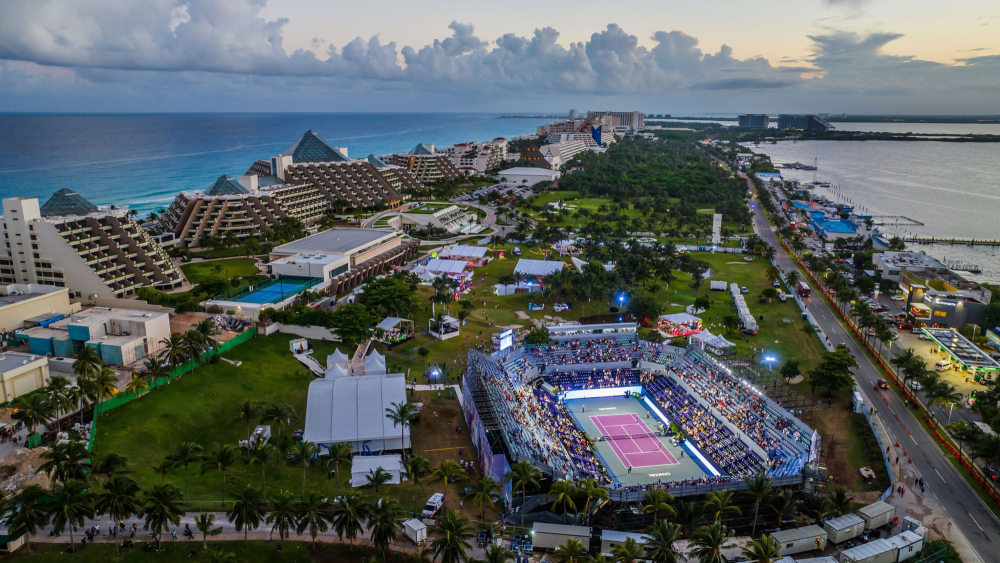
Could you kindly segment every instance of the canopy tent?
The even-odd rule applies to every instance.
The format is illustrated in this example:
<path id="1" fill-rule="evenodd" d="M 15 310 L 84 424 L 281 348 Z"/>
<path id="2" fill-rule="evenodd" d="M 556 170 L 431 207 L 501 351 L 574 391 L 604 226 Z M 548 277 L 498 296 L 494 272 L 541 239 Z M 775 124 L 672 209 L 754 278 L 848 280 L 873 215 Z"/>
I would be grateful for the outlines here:
<path id="1" fill-rule="evenodd" d="M 338 349 L 340 348 L 336 348 L 334 352 L 328 355 L 327 360 L 327 366 L 331 366 L 335 364 L 338 364 L 346 367 L 349 361 L 349 357 Z"/>
<path id="2" fill-rule="evenodd" d="M 405 341 L 413 335 L 414 329 L 414 323 L 412 320 L 398 317 L 387 317 L 376 326 L 383 334 L 376 339 L 386 343 L 393 343 Z"/>
<path id="3" fill-rule="evenodd" d="M 405 374 L 382 374 L 351 377 L 319 378 L 309 384 L 305 426 L 303 440 L 327 447 L 331 444 L 343 442 L 350 443 L 354 452 L 396 450 L 410 446 L 410 434 L 408 426 L 401 429 L 383 415 L 393 403 L 402 404 L 406 402 Z"/>
<path id="4" fill-rule="evenodd" d="M 462 260 L 448 260 L 436 258 L 431 258 L 423 268 L 427 272 L 439 274 L 456 275 L 462 274 L 468 266 L 468 263 Z"/>
<path id="5" fill-rule="evenodd" d="M 330 365 L 327 369 L 324 377 L 329 378 L 346 377 L 350 376 L 349 369 L 338 363 L 335 363 Z"/>
<path id="6" fill-rule="evenodd" d="M 680 337 L 687 336 L 698 333 L 702 330 L 702 322 L 700 318 L 694 315 L 684 312 L 667 315 L 660 315 L 658 323 L 658 328 L 670 337 Z"/>
<path id="7" fill-rule="evenodd" d="M 361 455 L 353 457 L 352 461 L 351 476 L 351 486 L 355 488 L 364 486 L 368 484 L 368 476 L 373 473 L 380 467 L 391 476 L 387 484 L 400 484 L 404 472 L 401 460 L 401 456 L 397 454 L 375 456 L 369 455 Z"/>
<path id="8" fill-rule="evenodd" d="M 455 318 L 445 314 L 440 325 L 441 326 L 434 325 L 433 318 L 429 320 L 428 332 L 432 335 L 442 340 L 457 336 L 460 330 L 460 322 Z M 432 330 L 431 325 L 436 328 Z"/>
<path id="9" fill-rule="evenodd" d="M 519 273 L 532 278 L 540 278 L 561 270 L 566 264 L 561 261 L 535 260 L 530 259 L 519 259 L 514 269 L 515 273 Z"/>
<path id="10" fill-rule="evenodd" d="M 717 354 L 723 354 L 731 352 L 735 345 L 720 335 L 714 335 L 706 329 L 690 336 L 691 342 L 695 344 L 701 348 Z"/>
<path id="11" fill-rule="evenodd" d="M 455 245 L 441 249 L 438 253 L 438 257 L 447 258 L 451 260 L 460 260 L 481 264 L 486 255 L 488 248 L 484 247 L 465 245 Z"/>
<path id="12" fill-rule="evenodd" d="M 384 356 L 375 351 L 374 353 L 365 358 L 364 362 L 366 375 L 386 374 L 386 365 Z"/>

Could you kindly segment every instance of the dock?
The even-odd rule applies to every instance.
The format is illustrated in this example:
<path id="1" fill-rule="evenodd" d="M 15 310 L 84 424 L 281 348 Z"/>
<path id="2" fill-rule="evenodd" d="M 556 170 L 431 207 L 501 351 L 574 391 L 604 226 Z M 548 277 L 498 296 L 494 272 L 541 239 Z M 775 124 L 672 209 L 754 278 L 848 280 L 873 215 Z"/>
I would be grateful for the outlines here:
<path id="1" fill-rule="evenodd" d="M 928 244 L 943 244 L 973 246 L 1000 246 L 1000 240 L 979 239 L 965 238 L 932 237 L 922 236 L 906 236 L 901 238 L 905 243 Z"/>
<path id="2" fill-rule="evenodd" d="M 908 217 L 899 215 L 874 215 L 869 217 L 873 220 L 873 225 L 878 225 L 887 226 L 891 225 L 896 226 L 924 226 L 924 223 Z"/>

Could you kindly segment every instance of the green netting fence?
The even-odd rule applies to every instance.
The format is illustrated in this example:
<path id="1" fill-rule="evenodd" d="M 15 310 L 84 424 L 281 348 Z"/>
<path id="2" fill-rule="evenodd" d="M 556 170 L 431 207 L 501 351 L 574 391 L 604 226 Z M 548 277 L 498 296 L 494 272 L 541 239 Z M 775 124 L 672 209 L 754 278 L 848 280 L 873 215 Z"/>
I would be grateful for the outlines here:
<path id="1" fill-rule="evenodd" d="M 97 426 L 96 420 L 98 415 L 105 413 L 131 401 L 163 385 L 167 384 L 174 379 L 193 370 L 197 366 L 205 364 L 215 356 L 220 355 L 229 351 L 257 335 L 257 328 L 253 327 L 230 340 L 219 345 L 218 351 L 210 350 L 202 354 L 198 361 L 189 362 L 168 372 L 168 376 L 157 378 L 149 382 L 149 389 L 141 393 L 123 392 L 95 406 L 91 431 L 87 447 L 89 451 L 93 449 Z"/>

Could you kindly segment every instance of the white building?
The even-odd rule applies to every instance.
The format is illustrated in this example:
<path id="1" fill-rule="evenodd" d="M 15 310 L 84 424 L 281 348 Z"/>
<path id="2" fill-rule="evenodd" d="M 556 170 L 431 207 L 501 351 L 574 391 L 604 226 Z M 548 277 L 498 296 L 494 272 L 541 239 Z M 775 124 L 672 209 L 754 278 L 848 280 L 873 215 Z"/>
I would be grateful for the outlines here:
<path id="1" fill-rule="evenodd" d="M 482 173 L 499 167 L 502 162 L 508 158 L 508 145 L 506 139 L 499 137 L 489 142 L 475 142 L 461 143 L 445 148 L 442 152 L 450 157 L 457 168 L 465 174 Z"/>
<path id="2" fill-rule="evenodd" d="M 0 353 L 0 396 L 4 402 L 9 402 L 17 397 L 43 387 L 49 383 L 48 357 L 43 356 L 13 352 Z"/>
<path id="3" fill-rule="evenodd" d="M 390 218 L 388 222 L 395 229 L 407 232 L 413 229 L 424 229 L 431 227 L 444 230 L 449 233 L 474 234 L 484 230 L 476 213 L 465 208 L 452 204 L 436 205 L 432 202 L 400 213 Z"/>
<path id="4" fill-rule="evenodd" d="M 563 132 L 550 134 L 545 141 L 550 144 L 558 144 L 578 141 L 583 142 L 588 149 L 601 148 L 590 132 Z M 617 140 L 613 135 L 603 135 L 602 140 L 605 146 Z"/>
<path id="5" fill-rule="evenodd" d="M 354 452 L 375 453 L 386 451 L 396 451 L 410 447 L 410 432 L 408 427 L 395 426 L 385 415 L 387 408 L 391 408 L 393 403 L 402 404 L 406 402 L 405 375 L 401 373 L 349 376 L 334 373 L 315 380 L 309 385 L 305 426 L 303 440 L 315 443 L 324 451 L 335 443 L 350 443 Z"/>
<path id="6" fill-rule="evenodd" d="M 3 200 L 2 232 L 5 246 L 0 248 L 0 284 L 42 284 L 68 288 L 72 297 L 88 299 L 95 297 L 130 297 L 143 286 L 166 290 L 180 287 L 184 281 L 181 273 L 164 251 L 128 214 L 128 209 L 114 206 L 96 206 L 71 189 L 58 190 L 43 206 L 34 198 L 8 198 Z"/>
<path id="7" fill-rule="evenodd" d="M 558 160 L 562 165 L 568 162 L 576 155 L 587 150 L 587 144 L 580 140 L 575 140 L 559 143 L 543 145 L 540 150 L 546 157 L 549 161 L 554 163 Z"/>
<path id="8" fill-rule="evenodd" d="M 0 332 L 8 332 L 23 328 L 28 324 L 32 325 L 43 323 L 47 324 L 51 319 L 58 319 L 80 311 L 80 303 L 70 303 L 67 289 L 41 284 L 12 284 L 0 287 Z"/>
<path id="9" fill-rule="evenodd" d="M 515 185 L 532 186 L 540 182 L 557 180 L 561 175 L 559 171 L 532 167 L 516 167 L 500 171 L 499 175 L 506 183 Z"/>

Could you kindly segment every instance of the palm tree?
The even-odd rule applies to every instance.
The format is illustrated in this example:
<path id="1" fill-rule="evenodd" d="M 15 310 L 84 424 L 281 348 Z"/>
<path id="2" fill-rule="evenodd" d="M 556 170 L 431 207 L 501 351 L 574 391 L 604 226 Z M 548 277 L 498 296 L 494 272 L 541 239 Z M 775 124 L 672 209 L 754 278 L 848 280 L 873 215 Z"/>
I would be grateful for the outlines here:
<path id="1" fill-rule="evenodd" d="M 49 399 L 49 403 L 55 412 L 57 425 L 57 431 L 61 431 L 61 414 L 72 409 L 76 403 L 79 392 L 79 389 L 75 387 L 69 387 L 69 383 L 67 379 L 61 376 L 53 376 L 50 381 L 50 384 L 44 388 L 45 393 Z"/>
<path id="2" fill-rule="evenodd" d="M 740 515 L 741 511 L 738 506 L 733 505 L 733 492 L 726 490 L 722 490 L 708 493 L 703 504 L 704 510 L 712 517 L 712 522 L 719 522 L 720 519 L 727 514 Z"/>
<path id="3" fill-rule="evenodd" d="M 236 554 L 232 552 L 226 552 L 219 549 L 208 551 L 202 559 L 207 563 L 236 563 L 237 561 Z"/>
<path id="4" fill-rule="evenodd" d="M 658 521 L 660 514 L 675 515 L 675 512 L 671 504 L 674 500 L 673 496 L 662 489 L 653 489 L 645 492 L 642 510 L 645 513 L 652 513 L 654 516 L 654 526 Z"/>
<path id="5" fill-rule="evenodd" d="M 571 511 L 576 511 L 576 506 L 573 498 L 578 491 L 573 481 L 566 479 L 557 481 L 553 483 L 548 494 L 548 498 L 553 499 L 552 505 L 552 510 L 554 511 L 561 507 L 563 508 L 563 523 L 565 524 L 567 514 Z"/>
<path id="6" fill-rule="evenodd" d="M 214 527 L 215 521 L 215 514 L 211 513 L 200 513 L 195 519 L 195 523 L 196 527 L 203 536 L 203 549 L 208 550 L 207 541 L 207 537 L 220 535 L 222 531 L 222 527 Z"/>
<path id="7" fill-rule="evenodd" d="M 74 432 L 69 441 L 53 444 L 48 451 L 43 452 L 40 457 L 46 461 L 39 467 L 38 471 L 45 473 L 53 480 L 64 484 L 72 480 L 84 480 L 90 466 L 89 453 L 84 445 L 80 443 L 79 435 Z"/>
<path id="8" fill-rule="evenodd" d="M 200 335 L 202 344 L 204 349 L 210 349 L 218 351 L 219 347 L 219 341 L 215 338 L 219 333 L 218 329 L 213 319 L 204 319 L 196 325 L 193 330 L 197 332 Z"/>
<path id="9" fill-rule="evenodd" d="M 366 478 L 367 482 L 364 486 L 373 488 L 375 492 L 376 498 L 379 498 L 379 493 L 382 486 L 388 483 L 392 480 L 392 475 L 383 468 L 379 467 L 373 470 L 370 470 Z"/>
<path id="10" fill-rule="evenodd" d="M 587 551 L 581 542 L 575 539 L 570 538 L 562 545 L 557 548 L 553 553 L 554 560 L 558 563 L 584 563 L 589 561 Z"/>
<path id="11" fill-rule="evenodd" d="M 691 545 L 693 546 L 692 554 L 698 558 L 699 563 L 726 563 L 727 559 L 722 552 L 725 545 L 734 534 L 718 521 L 716 521 L 709 525 L 703 526 L 697 530 L 692 537 Z"/>
<path id="12" fill-rule="evenodd" d="M 149 390 L 149 383 L 144 379 L 135 375 L 133 376 L 126 385 L 125 391 L 133 394 L 137 397 L 144 392 Z"/>
<path id="13" fill-rule="evenodd" d="M 962 420 L 948 424 L 946 427 L 948 431 L 959 443 L 960 459 L 963 457 L 963 444 L 966 442 L 975 440 L 980 432 L 978 428 L 971 426 L 966 422 Z"/>
<path id="14" fill-rule="evenodd" d="M 681 539 L 681 527 L 677 524 L 665 521 L 655 525 L 646 531 L 647 535 L 647 540 L 644 546 L 646 553 L 654 563 L 677 563 L 678 552 L 675 548 L 675 542 Z"/>
<path id="15" fill-rule="evenodd" d="M 103 486 L 104 491 L 98 494 L 95 504 L 96 513 L 109 515 L 113 523 L 122 522 L 140 511 L 138 500 L 139 486 L 132 478 L 122 474 L 114 474 Z M 116 554 L 119 549 L 116 543 Z"/>
<path id="16" fill-rule="evenodd" d="M 273 532 L 278 531 L 279 535 L 279 542 L 283 547 L 283 541 L 289 537 L 290 531 L 295 528 L 297 515 L 297 509 L 293 494 L 286 490 L 280 492 L 277 498 L 275 498 L 271 505 L 271 510 L 266 519 L 266 523 L 272 525 L 270 534 L 273 538 Z"/>
<path id="17" fill-rule="evenodd" d="M 97 461 L 91 464 L 90 474 L 95 477 L 102 477 L 109 479 L 114 475 L 130 473 L 128 469 L 128 458 L 112 452 L 103 457 L 97 458 Z"/>
<path id="18" fill-rule="evenodd" d="M 250 440 L 250 427 L 253 421 L 259 419 L 262 413 L 262 406 L 256 401 L 248 398 L 237 405 L 238 415 L 236 421 L 243 421 L 246 425 L 247 440 Z"/>
<path id="19" fill-rule="evenodd" d="M 615 563 L 636 563 L 642 554 L 643 547 L 638 544 L 634 538 L 628 537 L 624 543 L 614 546 L 612 550 L 612 561 Z"/>
<path id="20" fill-rule="evenodd" d="M 607 489 L 594 479 L 583 479 L 578 484 L 578 489 L 586 498 L 584 509 L 584 513 L 587 517 L 588 526 L 589 524 L 591 515 L 590 512 L 591 503 L 594 499 L 598 501 L 597 507 L 602 506 L 609 499 Z"/>
<path id="21" fill-rule="evenodd" d="M 765 534 L 758 540 L 752 540 L 742 550 L 743 555 L 751 561 L 755 563 L 773 563 L 780 558 L 779 552 L 782 546 L 777 543 L 773 537 Z"/>
<path id="22" fill-rule="evenodd" d="M 334 507 L 331 517 L 333 528 L 341 540 L 347 536 L 353 553 L 353 542 L 363 530 L 363 522 L 370 513 L 370 507 L 361 497 L 355 494 L 349 494 L 340 499 L 340 503 Z"/>
<path id="23" fill-rule="evenodd" d="M 386 414 L 385 416 L 393 422 L 393 427 L 400 426 L 401 430 L 401 449 L 405 460 L 405 429 L 417 418 L 418 414 L 416 406 L 411 403 L 404 402 L 402 403 L 391 403 L 390 407 L 385 409 Z"/>
<path id="24" fill-rule="evenodd" d="M 335 468 L 335 476 L 336 480 L 334 486 L 334 494 L 336 495 L 340 479 L 339 467 L 341 463 L 345 463 L 350 460 L 353 452 L 353 447 L 348 443 L 336 443 L 329 446 L 326 462 L 327 467 L 332 463 Z"/>
<path id="25" fill-rule="evenodd" d="M 226 512 L 227 520 L 234 525 L 237 531 L 244 531 L 244 548 L 246 548 L 248 531 L 252 529 L 256 530 L 261 524 L 264 519 L 265 513 L 266 498 L 261 491 L 248 484 L 242 491 L 235 493 L 233 507 Z"/>
<path id="26" fill-rule="evenodd" d="M 159 356 L 174 370 L 188 361 L 189 351 L 187 343 L 184 338 L 184 335 L 178 332 L 172 332 L 169 338 L 164 338 L 159 342 L 164 346 Z"/>
<path id="27" fill-rule="evenodd" d="M 254 441 L 251 448 L 252 457 L 251 463 L 260 464 L 262 473 L 262 492 L 266 497 L 266 465 L 271 457 L 276 457 L 277 448 L 272 444 L 268 443 L 264 443 L 264 437 L 258 436 Z"/>
<path id="28" fill-rule="evenodd" d="M 454 563 L 465 562 L 469 561 L 468 552 L 471 546 L 468 540 L 474 536 L 475 532 L 471 526 L 468 518 L 460 516 L 456 510 L 444 514 L 439 520 L 437 528 L 439 535 L 431 544 L 432 553 L 435 557 L 440 558 L 440 563 Z"/>
<path id="29" fill-rule="evenodd" d="M 261 422 L 264 424 L 270 424 L 277 433 L 277 438 L 276 442 L 280 447 L 281 441 L 281 432 L 284 426 L 292 421 L 298 421 L 297 414 L 294 408 L 289 405 L 282 405 L 272 404 L 262 414 Z"/>
<path id="30" fill-rule="evenodd" d="M 197 362 L 201 359 L 204 352 L 208 347 L 205 337 L 195 329 L 190 329 L 183 334 L 183 345 L 187 352 L 187 359 L 190 363 L 190 371 L 193 371 Z"/>
<path id="31" fill-rule="evenodd" d="M 751 538 L 755 537 L 755 531 L 758 519 L 759 508 L 761 504 L 765 503 L 773 493 L 774 489 L 773 480 L 764 473 L 761 473 L 745 481 L 747 488 L 743 493 L 753 501 L 754 509 L 754 519 L 752 529 Z"/>
<path id="32" fill-rule="evenodd" d="M 402 528 L 403 513 L 395 499 L 384 499 L 379 506 L 373 507 L 369 522 L 369 527 L 371 542 L 374 548 L 382 552 L 383 560 L 386 560 L 386 552 L 390 544 L 395 544 L 398 535 Z"/>
<path id="33" fill-rule="evenodd" d="M 407 459 L 402 462 L 407 478 L 413 483 L 414 499 L 414 513 L 416 513 L 418 508 L 417 501 L 418 503 L 417 489 L 419 485 L 421 491 L 420 480 L 428 477 L 431 473 L 431 467 L 429 462 L 425 457 L 417 455 Z"/>
<path id="34" fill-rule="evenodd" d="M 431 481 L 440 481 L 445 489 L 449 482 L 456 482 L 465 478 L 465 471 L 457 462 L 447 459 L 442 461 L 436 469 L 432 472 Z"/>
<path id="35" fill-rule="evenodd" d="M 851 513 L 852 504 L 855 498 L 849 494 L 846 488 L 842 487 L 837 487 L 834 492 L 829 498 L 831 502 L 832 508 L 831 513 L 836 516 L 839 516 Z"/>
<path id="36" fill-rule="evenodd" d="M 33 394 L 23 395 L 16 398 L 14 405 L 17 411 L 17 418 L 23 422 L 29 429 L 29 434 L 34 434 L 37 426 L 46 424 L 50 418 L 52 410 L 51 404 L 48 399 L 44 394 L 37 393 Z"/>
<path id="37" fill-rule="evenodd" d="M 119 380 L 116 372 L 108 368 L 103 368 L 92 381 L 94 394 L 98 402 L 98 407 L 95 411 L 95 417 L 97 411 L 104 401 L 118 393 L 118 386 Z"/>
<path id="38" fill-rule="evenodd" d="M 481 561 L 484 563 L 507 563 L 516 557 L 515 553 L 501 545 L 491 544 L 486 551 L 485 558 Z"/>
<path id="39" fill-rule="evenodd" d="M 794 500 L 791 490 L 786 489 L 782 489 L 775 494 L 772 498 L 770 505 L 777 517 L 777 527 L 780 529 L 782 522 L 787 518 L 792 516 L 798 512 L 798 502 Z"/>
<path id="40" fill-rule="evenodd" d="M 83 526 L 85 519 L 93 517 L 92 499 L 88 496 L 85 483 L 81 480 L 72 480 L 56 487 L 51 491 L 48 503 L 53 529 L 58 535 L 68 528 L 70 535 L 70 552 L 73 553 L 75 549 L 74 540 L 74 533 L 77 528 Z"/>
<path id="41" fill-rule="evenodd" d="M 918 357 L 912 348 L 906 348 L 898 352 L 896 356 L 889 360 L 889 363 L 897 368 L 897 372 L 903 368 L 912 364 Z"/>
<path id="42" fill-rule="evenodd" d="M 166 475 L 171 474 L 176 468 L 174 464 L 168 459 L 163 459 L 160 463 L 151 465 L 150 468 L 156 472 L 161 475 L 161 484 L 163 484 Z"/>
<path id="43" fill-rule="evenodd" d="M 781 279 L 781 273 L 779 269 L 775 266 L 771 266 L 766 269 L 765 274 L 766 277 L 771 284 Z"/>
<path id="44" fill-rule="evenodd" d="M 697 527 L 700 517 L 700 513 L 698 505 L 693 502 L 682 502 L 676 505 L 675 510 L 676 516 L 672 519 L 681 527 L 682 537 L 688 538 Z"/>
<path id="45" fill-rule="evenodd" d="M 99 351 L 96 347 L 90 346 L 83 346 L 77 353 L 77 357 L 72 366 L 73 372 L 78 378 L 93 378 L 99 373 L 103 366 Z"/>
<path id="46" fill-rule="evenodd" d="M 238 461 L 239 454 L 234 446 L 227 444 L 216 444 L 216 448 L 210 453 L 203 457 L 201 468 L 201 475 L 211 470 L 217 470 L 221 472 L 223 477 L 222 486 L 222 505 L 225 506 L 225 492 L 227 473 L 228 469 Z"/>
<path id="47" fill-rule="evenodd" d="M 171 484 L 154 485 L 151 490 L 143 492 L 143 507 L 139 515 L 144 518 L 144 529 L 152 531 L 158 536 L 170 530 L 170 525 L 179 526 L 180 518 L 186 513 L 180 506 L 181 495 L 179 489 Z"/>
<path id="48" fill-rule="evenodd" d="M 790 289 L 794 288 L 801 280 L 801 277 L 798 270 L 793 269 L 786 273 L 785 278 L 786 283 Z"/>
<path id="49" fill-rule="evenodd" d="M 328 524 L 331 520 L 330 510 L 331 505 L 321 494 L 312 491 L 309 495 L 303 498 L 301 503 L 297 505 L 297 520 L 296 533 L 299 534 L 308 529 L 310 533 L 312 541 L 312 546 L 315 547 L 316 536 L 320 533 L 325 533 L 328 529 Z"/>
<path id="50" fill-rule="evenodd" d="M 11 530 L 15 530 L 23 528 L 25 532 L 24 536 L 28 552 L 31 553 L 30 537 L 34 535 L 43 527 L 49 523 L 49 514 L 43 498 L 47 495 L 46 491 L 36 484 L 27 486 L 10 499 L 14 507 L 13 513 L 8 516 L 7 523 Z"/>
<path id="51" fill-rule="evenodd" d="M 801 511 L 812 519 L 812 523 L 819 524 L 834 508 L 830 499 L 825 496 L 816 496 L 812 497 L 807 497 L 800 505 Z"/>
<path id="52" fill-rule="evenodd" d="M 305 497 L 306 470 L 311 464 L 312 460 L 320 450 L 314 443 L 306 441 L 301 441 L 287 452 L 292 457 L 292 461 L 302 467 L 302 496 Z"/>
<path id="53" fill-rule="evenodd" d="M 492 509 L 497 501 L 502 501 L 500 485 L 491 477 L 487 476 L 483 476 L 473 482 L 469 496 L 472 502 L 478 506 L 480 514 L 480 520 L 485 520 L 485 511 L 487 507 Z"/>
<path id="54" fill-rule="evenodd" d="M 185 501 L 189 503 L 189 468 L 190 464 L 202 461 L 204 457 L 201 453 L 203 449 L 201 445 L 191 442 L 182 442 L 174 453 L 166 458 L 175 466 L 182 466 L 185 470 Z"/>
<path id="55" fill-rule="evenodd" d="M 143 377 L 154 382 L 160 379 L 169 377 L 169 374 L 164 364 L 159 357 L 149 357 L 144 364 Z"/>
<path id="56" fill-rule="evenodd" d="M 509 470 L 504 477 L 506 481 L 510 481 L 513 488 L 521 489 L 522 494 L 521 517 L 521 526 L 524 527 L 524 518 L 526 498 L 526 490 L 529 486 L 535 488 L 539 486 L 539 482 L 542 477 L 541 470 L 527 461 L 520 461 L 511 466 Z"/>

